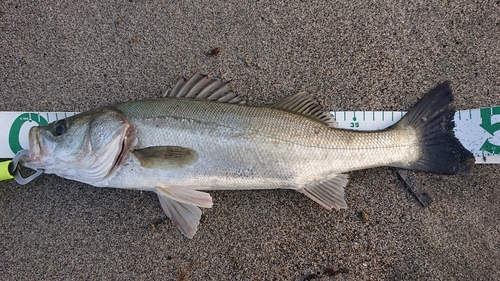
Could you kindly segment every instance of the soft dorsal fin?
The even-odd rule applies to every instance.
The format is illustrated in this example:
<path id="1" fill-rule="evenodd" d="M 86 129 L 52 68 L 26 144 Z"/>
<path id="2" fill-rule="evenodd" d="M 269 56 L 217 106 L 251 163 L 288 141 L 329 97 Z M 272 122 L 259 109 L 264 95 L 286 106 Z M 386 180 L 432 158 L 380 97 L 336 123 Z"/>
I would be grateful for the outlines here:
<path id="1" fill-rule="evenodd" d="M 274 108 L 290 111 L 325 123 L 331 127 L 338 127 L 337 123 L 331 114 L 325 112 L 321 106 L 317 102 L 313 100 L 309 94 L 305 93 L 298 93 L 291 96 L 281 99 L 270 106 Z"/>
<path id="2" fill-rule="evenodd" d="M 238 96 L 222 81 L 207 74 L 202 74 L 197 72 L 188 79 L 182 77 L 171 90 L 163 95 L 165 97 L 188 98 L 193 99 L 199 99 L 229 103 L 244 104 L 245 102 Z"/>

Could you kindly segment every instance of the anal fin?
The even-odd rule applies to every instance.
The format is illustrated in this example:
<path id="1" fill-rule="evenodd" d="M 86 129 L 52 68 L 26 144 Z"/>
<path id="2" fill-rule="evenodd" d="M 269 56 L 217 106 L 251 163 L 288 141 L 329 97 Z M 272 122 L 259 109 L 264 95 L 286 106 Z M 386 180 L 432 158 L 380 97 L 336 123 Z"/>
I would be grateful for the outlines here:
<path id="1" fill-rule="evenodd" d="M 162 208 L 165 213 L 179 229 L 183 234 L 189 238 L 193 238 L 197 230 L 202 212 L 198 207 L 211 208 L 212 206 L 212 198 L 208 193 L 199 191 L 196 189 L 201 189 L 200 187 L 178 186 L 169 186 L 167 187 L 157 187 L 156 189 Z"/>
<path id="2" fill-rule="evenodd" d="M 346 209 L 347 205 L 344 198 L 344 189 L 347 184 L 348 180 L 348 176 L 345 174 L 339 174 L 325 180 L 313 183 L 302 188 L 298 189 L 298 191 L 304 194 L 328 210 L 330 210 L 333 208 L 337 210 L 342 209 Z"/>

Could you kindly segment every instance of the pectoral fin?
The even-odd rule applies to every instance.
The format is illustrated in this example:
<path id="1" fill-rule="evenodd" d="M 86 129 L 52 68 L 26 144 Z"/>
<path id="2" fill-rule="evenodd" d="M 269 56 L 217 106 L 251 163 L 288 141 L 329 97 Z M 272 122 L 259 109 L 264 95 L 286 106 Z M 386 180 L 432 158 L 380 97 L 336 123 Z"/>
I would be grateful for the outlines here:
<path id="1" fill-rule="evenodd" d="M 146 168 L 173 169 L 179 169 L 194 164 L 198 159 L 198 155 L 196 151 L 189 148 L 182 147 L 178 146 L 156 146 L 154 147 L 149 147 L 141 149 L 134 150 L 133 153 L 139 160 L 142 166 Z"/>
<path id="2" fill-rule="evenodd" d="M 189 238 L 192 238 L 196 232 L 202 212 L 197 206 L 208 208 L 212 208 L 212 199 L 209 193 L 198 191 L 199 187 L 171 186 L 166 187 L 157 187 L 156 189 L 162 208 L 166 214 L 179 229 L 181 232 Z"/>
<path id="3" fill-rule="evenodd" d="M 330 211 L 333 207 L 337 210 L 341 209 L 346 209 L 347 205 L 344 198 L 344 189 L 348 181 L 348 176 L 345 174 L 338 174 L 331 178 L 327 179 L 323 181 L 316 182 L 312 184 L 299 189 L 298 191 L 304 194 Z"/>

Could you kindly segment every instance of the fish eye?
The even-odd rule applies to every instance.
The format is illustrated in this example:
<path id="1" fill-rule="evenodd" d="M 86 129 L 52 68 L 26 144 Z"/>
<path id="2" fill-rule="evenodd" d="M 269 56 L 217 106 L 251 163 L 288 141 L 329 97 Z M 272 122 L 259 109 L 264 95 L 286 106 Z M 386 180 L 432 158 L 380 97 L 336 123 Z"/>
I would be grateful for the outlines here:
<path id="1" fill-rule="evenodd" d="M 67 131 L 68 125 L 68 123 L 66 119 L 61 119 L 63 120 L 59 120 L 55 125 L 52 131 L 53 135 L 55 136 L 59 136 L 63 134 Z"/>

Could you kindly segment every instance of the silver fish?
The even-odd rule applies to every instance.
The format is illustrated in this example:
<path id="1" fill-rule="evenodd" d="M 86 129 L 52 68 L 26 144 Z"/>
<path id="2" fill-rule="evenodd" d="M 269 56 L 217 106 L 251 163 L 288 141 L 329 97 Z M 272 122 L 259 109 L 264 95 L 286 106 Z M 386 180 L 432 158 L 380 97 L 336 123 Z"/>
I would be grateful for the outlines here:
<path id="1" fill-rule="evenodd" d="M 190 79 L 181 79 L 167 96 L 163 98 L 126 102 L 93 110 L 60 120 L 43 127 L 33 127 L 29 134 L 30 152 L 20 161 L 24 166 L 95 186 L 134 189 L 157 192 L 163 211 L 189 239 L 196 233 L 201 215 L 199 207 L 212 208 L 212 199 L 206 190 L 293 189 L 299 191 L 329 210 L 347 208 L 344 198 L 344 189 L 348 181 L 346 172 L 380 166 L 392 166 L 448 174 L 464 173 L 470 171 L 472 156 L 454 136 L 453 109 L 450 104 L 453 98 L 448 82 L 441 83 L 424 96 L 403 119 L 384 131 L 365 132 L 337 129 L 335 120 L 306 94 L 296 94 L 266 106 L 246 106 L 222 81 L 196 72 Z"/>

